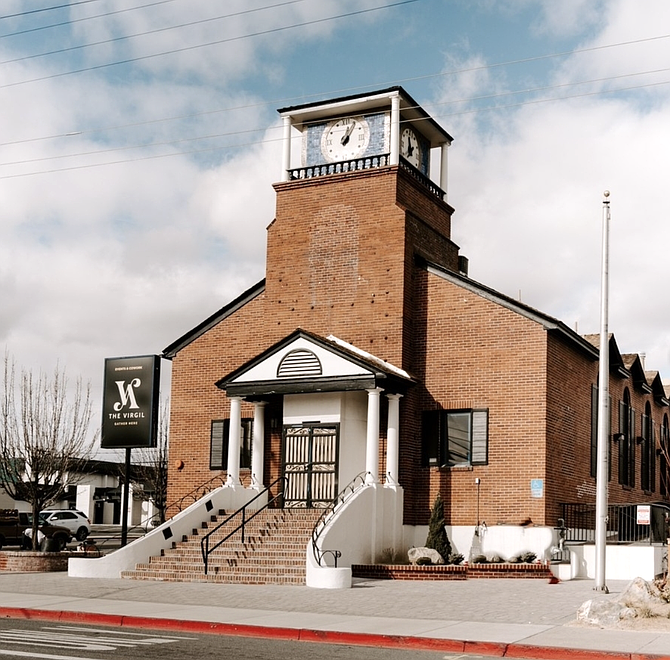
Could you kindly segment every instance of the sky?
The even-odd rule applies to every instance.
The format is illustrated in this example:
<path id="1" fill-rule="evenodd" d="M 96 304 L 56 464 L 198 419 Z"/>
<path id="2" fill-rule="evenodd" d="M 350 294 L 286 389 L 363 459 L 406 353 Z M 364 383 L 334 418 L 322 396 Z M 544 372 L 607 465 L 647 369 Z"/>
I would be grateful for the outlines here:
<path id="1" fill-rule="evenodd" d="M 599 332 L 603 191 L 611 191 L 609 326 L 622 353 L 645 353 L 646 367 L 670 382 L 670 309 L 666 281 L 670 227 L 666 209 L 670 156 L 670 2 L 654 0 L 226 0 L 2 0 L 0 16 L 0 344 L 22 367 L 50 372 L 58 363 L 72 380 L 81 375 L 99 399 L 105 357 L 156 354 L 264 276 L 266 228 L 274 217 L 274 183 L 282 179 L 279 108 L 402 85 L 455 140 L 450 149 L 448 200 L 455 209 L 451 235 L 470 262 L 470 277 L 559 319 L 582 334 Z"/>

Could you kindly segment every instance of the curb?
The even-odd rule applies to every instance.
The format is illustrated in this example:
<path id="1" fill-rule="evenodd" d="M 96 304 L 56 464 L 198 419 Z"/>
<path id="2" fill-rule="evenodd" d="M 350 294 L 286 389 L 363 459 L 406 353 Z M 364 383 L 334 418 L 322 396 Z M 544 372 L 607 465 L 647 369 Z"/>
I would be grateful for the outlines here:
<path id="1" fill-rule="evenodd" d="M 456 652 L 496 657 L 507 657 L 532 660 L 586 660 L 670 660 L 669 655 L 627 653 L 608 651 L 537 646 L 513 643 L 504 643 L 447 639 L 317 630 L 186 620 L 67 611 L 4 607 L 0 607 L 0 618 L 51 621 L 144 629 L 276 639 L 307 642 L 446 652 Z"/>

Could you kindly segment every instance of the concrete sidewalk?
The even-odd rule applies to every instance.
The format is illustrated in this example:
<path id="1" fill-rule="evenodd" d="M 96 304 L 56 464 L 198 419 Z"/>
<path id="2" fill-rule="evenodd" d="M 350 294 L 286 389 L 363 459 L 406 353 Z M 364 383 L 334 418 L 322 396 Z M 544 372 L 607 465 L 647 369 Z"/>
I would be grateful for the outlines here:
<path id="1" fill-rule="evenodd" d="M 7 617 L 75 621 L 86 623 L 292 639 L 338 643 L 439 650 L 521 658 L 590 658 L 666 658 L 670 659 L 670 632 L 603 630 L 573 625 L 578 606 L 590 598 L 615 599 L 626 586 L 626 582 L 609 582 L 610 595 L 594 593 L 592 580 L 578 580 L 553 584 L 543 580 L 510 579 L 455 581 L 357 581 L 351 590 L 321 590 L 292 586 L 258 586 L 71 578 L 63 573 L 31 574 L 0 574 L 0 615 Z"/>

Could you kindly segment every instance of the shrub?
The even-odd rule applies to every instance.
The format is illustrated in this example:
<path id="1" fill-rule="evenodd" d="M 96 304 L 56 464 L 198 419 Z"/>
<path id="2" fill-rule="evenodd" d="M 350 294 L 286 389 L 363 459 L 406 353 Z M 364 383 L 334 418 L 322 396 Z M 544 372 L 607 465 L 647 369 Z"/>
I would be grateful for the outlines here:
<path id="1" fill-rule="evenodd" d="M 464 559 L 463 555 L 459 553 L 452 553 L 449 557 L 449 563 L 454 565 L 458 565 L 462 563 Z"/>
<path id="2" fill-rule="evenodd" d="M 485 555 L 481 554 L 473 557 L 472 562 L 474 564 L 484 564 L 488 563 L 488 561 Z"/>
<path id="3" fill-rule="evenodd" d="M 429 529 L 425 547 L 436 550 L 442 557 L 445 562 L 448 562 L 451 554 L 451 545 L 448 538 L 445 527 L 443 503 L 439 492 L 433 506 L 429 523 Z"/>
<path id="4" fill-rule="evenodd" d="M 530 563 L 534 562 L 537 556 L 534 552 L 523 552 L 509 560 L 512 563 Z"/>

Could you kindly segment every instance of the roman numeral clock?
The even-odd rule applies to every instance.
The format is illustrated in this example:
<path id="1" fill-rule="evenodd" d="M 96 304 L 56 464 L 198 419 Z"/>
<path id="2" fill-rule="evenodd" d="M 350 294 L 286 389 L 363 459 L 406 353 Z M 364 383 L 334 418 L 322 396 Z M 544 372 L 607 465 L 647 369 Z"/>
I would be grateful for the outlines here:
<path id="1" fill-rule="evenodd" d="M 439 146 L 442 150 L 440 186 L 446 181 L 446 151 L 452 140 L 400 86 L 373 93 L 340 98 L 329 101 L 290 107 L 279 110 L 284 122 L 284 181 L 399 164 L 408 165 L 425 177 L 430 177 L 430 150 Z M 300 167 L 291 164 L 291 145 L 294 141 L 296 128 L 301 135 Z"/>

